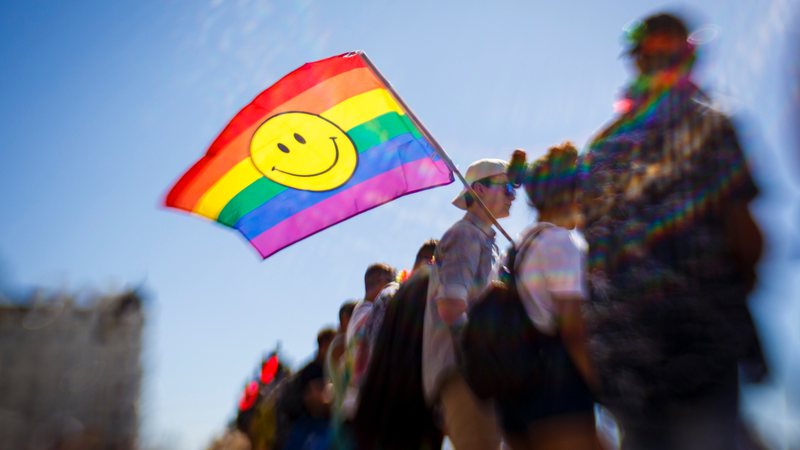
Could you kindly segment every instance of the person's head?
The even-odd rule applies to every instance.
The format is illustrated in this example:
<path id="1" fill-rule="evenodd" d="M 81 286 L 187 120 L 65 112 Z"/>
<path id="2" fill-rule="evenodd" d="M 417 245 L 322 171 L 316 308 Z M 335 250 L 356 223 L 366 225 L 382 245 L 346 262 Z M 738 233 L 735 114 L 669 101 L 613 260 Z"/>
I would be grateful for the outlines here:
<path id="1" fill-rule="evenodd" d="M 318 332 L 317 339 L 317 358 L 323 358 L 327 354 L 328 348 L 336 335 L 336 331 L 332 328 L 324 328 Z"/>
<path id="2" fill-rule="evenodd" d="M 464 177 L 466 181 L 495 218 L 503 218 L 509 216 L 511 204 L 515 198 L 514 186 L 509 182 L 507 174 L 508 163 L 499 159 L 481 159 L 470 165 Z M 452 203 L 458 208 L 470 211 L 482 216 L 483 211 L 465 187 Z"/>
<path id="3" fill-rule="evenodd" d="M 694 45 L 689 42 L 689 32 L 685 23 L 682 19 L 672 14 L 660 13 L 648 17 L 631 27 L 626 34 L 629 47 L 626 51 L 635 64 L 640 74 L 651 75 L 659 72 L 677 69 L 682 66 L 688 71 L 694 61 L 695 53 Z"/>
<path id="4" fill-rule="evenodd" d="M 323 366 L 320 364 L 309 364 L 298 373 L 296 379 L 297 385 L 302 396 L 303 407 L 309 416 L 317 418 L 325 418 L 330 414 L 331 394 L 328 384 L 325 380 Z"/>
<path id="5" fill-rule="evenodd" d="M 352 301 L 348 301 L 341 305 L 338 313 L 339 319 L 339 332 L 344 333 L 348 326 L 354 310 L 356 303 Z"/>
<path id="6" fill-rule="evenodd" d="M 577 150 L 571 142 L 564 142 L 563 144 L 550 148 L 547 154 L 530 164 L 526 172 L 523 184 L 531 206 L 537 210 L 540 220 L 562 222 L 555 224 L 567 228 L 574 228 L 577 217 L 576 187 L 577 181 Z"/>
<path id="7" fill-rule="evenodd" d="M 425 241 L 418 251 L 416 255 L 413 267 L 413 271 L 424 265 L 432 262 L 436 247 L 438 244 L 438 240 L 434 239 L 430 239 Z"/>
<path id="8" fill-rule="evenodd" d="M 365 301 L 373 301 L 378 294 L 385 285 L 395 280 L 396 276 L 396 270 L 388 264 L 380 263 L 376 263 L 369 266 L 364 274 L 365 296 Z"/>

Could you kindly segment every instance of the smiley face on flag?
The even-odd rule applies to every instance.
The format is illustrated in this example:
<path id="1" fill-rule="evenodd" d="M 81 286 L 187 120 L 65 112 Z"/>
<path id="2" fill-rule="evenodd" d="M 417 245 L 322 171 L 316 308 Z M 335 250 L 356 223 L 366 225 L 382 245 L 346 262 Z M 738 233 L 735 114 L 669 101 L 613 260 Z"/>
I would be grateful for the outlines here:
<path id="1" fill-rule="evenodd" d="M 258 127 L 253 135 L 250 145 L 250 156 L 257 169 L 267 178 L 282 185 L 299 190 L 314 191 L 329 191 L 345 184 L 352 176 L 357 166 L 358 154 L 355 145 L 349 136 L 336 124 L 318 115 L 305 112 L 285 112 L 271 117 Z"/>

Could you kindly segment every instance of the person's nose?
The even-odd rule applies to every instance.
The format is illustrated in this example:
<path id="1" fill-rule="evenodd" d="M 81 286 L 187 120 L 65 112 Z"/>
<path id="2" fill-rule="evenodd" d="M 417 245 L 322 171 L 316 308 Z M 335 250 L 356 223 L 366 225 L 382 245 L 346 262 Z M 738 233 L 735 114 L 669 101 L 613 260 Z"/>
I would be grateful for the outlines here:
<path id="1" fill-rule="evenodd" d="M 516 197 L 516 191 L 513 185 L 508 185 L 507 189 L 506 190 L 506 195 L 512 199 L 513 201 Z"/>

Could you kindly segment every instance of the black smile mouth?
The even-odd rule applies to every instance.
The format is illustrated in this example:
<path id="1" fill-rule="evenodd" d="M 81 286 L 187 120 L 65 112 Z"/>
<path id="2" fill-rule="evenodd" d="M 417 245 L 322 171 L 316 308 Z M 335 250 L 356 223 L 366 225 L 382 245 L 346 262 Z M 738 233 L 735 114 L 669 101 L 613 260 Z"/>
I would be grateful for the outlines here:
<path id="1" fill-rule="evenodd" d="M 339 153 L 338 146 L 336 142 L 336 137 L 330 137 L 333 143 L 335 151 L 335 156 L 334 160 L 330 166 L 324 170 L 316 173 L 310 174 L 297 174 L 280 170 L 273 166 L 272 171 L 276 171 L 285 174 L 297 177 L 313 177 L 321 175 L 328 172 L 334 167 L 335 167 L 338 161 Z"/>

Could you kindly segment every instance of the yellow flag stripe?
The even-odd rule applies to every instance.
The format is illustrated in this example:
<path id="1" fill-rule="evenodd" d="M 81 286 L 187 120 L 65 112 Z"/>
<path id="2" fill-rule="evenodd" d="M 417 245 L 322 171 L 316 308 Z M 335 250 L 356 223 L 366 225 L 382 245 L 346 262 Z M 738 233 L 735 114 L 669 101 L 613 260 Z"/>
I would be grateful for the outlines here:
<path id="1" fill-rule="evenodd" d="M 219 214 L 226 204 L 237 194 L 252 183 L 264 176 L 257 169 L 250 158 L 248 156 L 237 164 L 208 189 L 195 206 L 194 212 L 213 220 L 217 220 Z"/>
<path id="2" fill-rule="evenodd" d="M 391 112 L 395 112 L 401 115 L 405 115 L 404 111 L 398 103 L 394 100 L 386 89 L 378 88 L 351 97 L 320 114 L 320 115 L 336 124 L 344 130 L 348 131 L 356 126 L 369 121 L 381 115 Z"/>

